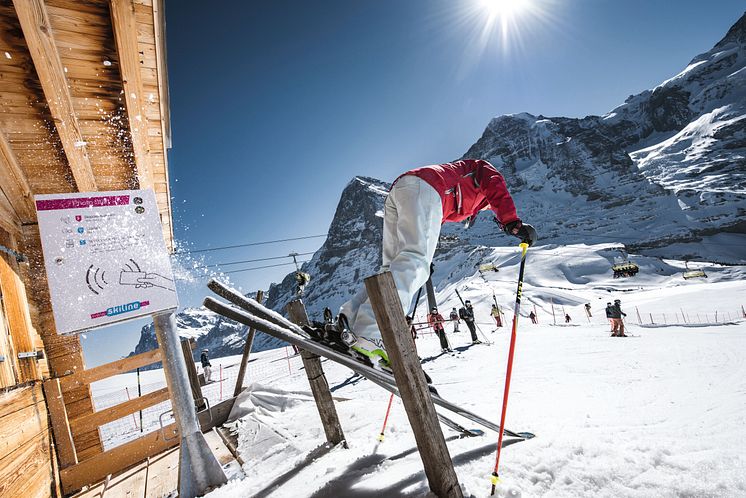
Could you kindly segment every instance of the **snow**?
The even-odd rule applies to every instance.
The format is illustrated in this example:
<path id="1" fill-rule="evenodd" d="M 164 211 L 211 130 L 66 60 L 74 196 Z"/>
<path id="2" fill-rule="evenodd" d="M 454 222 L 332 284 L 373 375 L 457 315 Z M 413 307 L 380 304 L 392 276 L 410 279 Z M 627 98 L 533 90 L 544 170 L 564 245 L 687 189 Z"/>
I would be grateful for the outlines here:
<path id="1" fill-rule="evenodd" d="M 607 497 L 618 496 L 740 496 L 746 494 L 746 363 L 746 321 L 740 315 L 746 299 L 745 267 L 706 266 L 708 279 L 682 280 L 683 262 L 630 256 L 642 269 L 636 278 L 611 279 L 609 268 L 616 244 L 597 246 L 550 246 L 529 250 L 522 315 L 537 307 L 539 325 L 520 319 L 507 425 L 513 431 L 533 431 L 537 438 L 505 447 L 501 460 L 499 496 Z M 331 361 L 322 362 L 350 448 L 312 454 L 326 441 L 304 372 L 296 361 L 291 374 L 253 384 L 238 403 L 245 415 L 236 422 L 245 475 L 208 495 L 212 498 L 255 496 L 428 496 L 428 485 L 401 400 L 394 400 L 384 442 L 378 442 L 389 394 Z M 438 271 L 449 275 L 436 296 L 442 309 L 457 305 L 456 288 L 475 304 L 480 328 L 495 344 L 471 346 L 468 332 L 448 333 L 456 353 L 441 355 L 436 337 L 422 332 L 416 344 L 424 366 L 445 398 L 498 422 L 509 338 L 509 326 L 495 330 L 488 314 L 493 291 L 510 321 L 518 260 L 515 248 L 490 249 L 481 257 L 500 265 L 500 271 L 481 276 L 473 269 L 473 254 L 442 261 Z M 444 434 L 465 496 L 488 496 L 497 435 L 487 430 L 484 437 L 461 439 L 444 427 Z M 610 338 L 603 311 L 606 302 L 619 298 L 626 313 L 629 338 Z M 570 326 L 553 324 L 552 305 L 558 318 L 565 310 L 574 319 Z M 591 302 L 594 318 L 586 318 L 582 306 Z"/>

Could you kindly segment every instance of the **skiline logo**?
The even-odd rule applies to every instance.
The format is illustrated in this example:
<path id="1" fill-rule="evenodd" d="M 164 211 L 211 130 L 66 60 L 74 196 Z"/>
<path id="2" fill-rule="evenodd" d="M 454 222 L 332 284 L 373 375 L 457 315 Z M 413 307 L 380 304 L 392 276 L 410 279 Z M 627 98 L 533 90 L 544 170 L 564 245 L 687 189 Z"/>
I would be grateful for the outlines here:
<path id="1" fill-rule="evenodd" d="M 136 301 L 130 303 L 114 306 L 107 309 L 107 310 L 91 314 L 90 317 L 93 319 L 104 317 L 104 316 L 109 317 L 114 316 L 125 313 L 136 311 L 144 307 L 149 305 L 149 301 Z"/>

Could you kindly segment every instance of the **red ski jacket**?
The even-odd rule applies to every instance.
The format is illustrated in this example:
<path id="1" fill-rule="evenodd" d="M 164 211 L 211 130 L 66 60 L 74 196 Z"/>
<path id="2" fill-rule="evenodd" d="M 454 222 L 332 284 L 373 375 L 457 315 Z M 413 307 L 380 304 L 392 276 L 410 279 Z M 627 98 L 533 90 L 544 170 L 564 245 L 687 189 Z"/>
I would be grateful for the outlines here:
<path id="1" fill-rule="evenodd" d="M 444 320 L 443 316 L 439 313 L 429 313 L 428 316 L 428 324 L 435 330 L 444 330 L 443 324 L 445 320 Z"/>
<path id="2" fill-rule="evenodd" d="M 399 177 L 413 175 L 422 179 L 432 186 L 441 195 L 443 211 L 443 222 L 458 222 L 474 216 L 480 211 L 489 207 L 495 214 L 499 222 L 504 225 L 519 219 L 514 204 L 503 177 L 488 161 L 467 159 L 439 165 L 426 166 L 408 171 Z"/>

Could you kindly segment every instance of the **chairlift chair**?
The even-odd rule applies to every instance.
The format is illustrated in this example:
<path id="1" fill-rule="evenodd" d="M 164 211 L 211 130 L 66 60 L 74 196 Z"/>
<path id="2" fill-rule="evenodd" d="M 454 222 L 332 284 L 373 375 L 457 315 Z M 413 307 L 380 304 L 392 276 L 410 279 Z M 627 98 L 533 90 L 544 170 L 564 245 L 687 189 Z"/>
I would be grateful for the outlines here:
<path id="1" fill-rule="evenodd" d="M 499 268 L 493 263 L 483 263 L 485 264 L 480 264 L 478 267 L 480 273 L 490 272 L 490 271 L 494 272 L 498 272 Z"/>
<path id="2" fill-rule="evenodd" d="M 635 276 L 639 271 L 639 267 L 634 263 L 630 262 L 626 253 L 625 249 L 619 249 L 622 256 L 622 261 L 613 264 L 612 269 L 614 278 L 625 278 Z"/>
<path id="3" fill-rule="evenodd" d="M 687 280 L 695 278 L 707 278 L 707 274 L 705 273 L 703 269 L 689 269 L 688 265 L 688 261 L 685 261 L 685 266 L 686 270 L 683 273 L 683 278 Z"/>

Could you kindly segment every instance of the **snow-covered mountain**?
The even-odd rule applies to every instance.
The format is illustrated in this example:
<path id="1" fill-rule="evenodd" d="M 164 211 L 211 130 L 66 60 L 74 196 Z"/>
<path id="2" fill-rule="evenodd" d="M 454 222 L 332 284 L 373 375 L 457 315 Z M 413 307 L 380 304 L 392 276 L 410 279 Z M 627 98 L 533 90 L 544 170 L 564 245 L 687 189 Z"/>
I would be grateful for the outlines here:
<path id="1" fill-rule="evenodd" d="M 542 244 L 624 244 L 629 251 L 645 255 L 645 265 L 667 273 L 658 257 L 746 264 L 746 51 L 746 18 L 745 14 L 711 50 L 695 57 L 683 71 L 654 88 L 633 96 L 605 115 L 576 118 L 535 116 L 525 113 L 495 117 L 463 157 L 488 159 L 504 174 L 521 217 L 537 227 Z M 311 317 L 319 319 L 325 305 L 334 311 L 361 286 L 363 278 L 379 270 L 383 203 L 390 184 L 372 178 L 356 177 L 344 188 L 325 243 L 302 268 L 313 276 L 303 298 Z M 502 234 L 491 220 L 491 213 L 482 213 L 474 227 L 467 230 L 456 224 L 444 224 L 436 257 L 435 286 L 445 287 L 457 274 L 464 278 L 498 246 L 514 245 L 515 240 Z M 201 308 L 178 315 L 183 337 L 196 333 L 200 347 L 209 347 L 215 356 L 239 353 L 244 332 L 235 325 Z M 280 311 L 296 294 L 293 273 L 270 288 L 267 305 Z M 605 271 L 624 254 L 610 245 L 599 253 L 605 260 L 597 265 Z M 136 353 L 156 346 L 152 327 L 145 327 Z M 270 348 L 280 343 L 257 335 L 257 348 Z"/>
<path id="2" fill-rule="evenodd" d="M 581 119 L 517 114 L 497 117 L 490 122 L 482 136 L 463 157 L 488 159 L 501 170 L 514 194 L 520 215 L 535 224 L 543 240 L 560 243 L 619 240 L 641 249 L 670 246 L 672 241 L 690 241 L 719 232 L 746 233 L 746 18 L 745 14 L 711 50 L 695 57 L 683 71 L 654 88 L 633 96 L 604 116 L 589 116 Z M 706 248 L 693 246 L 688 249 L 690 257 L 705 252 L 716 258 L 730 259 L 733 252 L 714 245 Z M 678 246 L 668 251 L 668 256 L 687 256 L 687 251 Z"/>
<path id="3" fill-rule="evenodd" d="M 495 117 L 479 139 L 463 157 L 488 159 L 504 174 L 522 218 L 537 226 L 542 244 L 623 244 L 630 250 L 648 256 L 653 267 L 657 257 L 746 263 L 746 113 L 746 14 L 713 49 L 694 58 L 682 72 L 653 89 L 629 97 L 626 102 L 605 115 L 574 118 L 534 116 L 526 113 Z M 303 299 L 312 317 L 319 317 L 325 305 L 334 311 L 362 285 L 362 278 L 376 272 L 379 266 L 383 200 L 390 185 L 376 179 L 357 177 L 344 189 L 325 244 L 303 268 L 313 276 Z M 465 231 L 459 224 L 444 224 L 436 257 L 435 286 L 446 285 L 451 271 L 468 272 L 494 247 L 515 243 L 495 228 L 491 213 L 483 213 L 473 228 Z M 268 305 L 279 311 L 296 295 L 293 274 L 269 290 Z M 624 253 L 608 247 L 604 271 Z M 456 271 L 452 258 L 466 265 Z M 447 274 L 437 268 L 451 268 Z"/>

